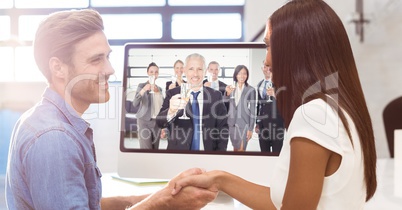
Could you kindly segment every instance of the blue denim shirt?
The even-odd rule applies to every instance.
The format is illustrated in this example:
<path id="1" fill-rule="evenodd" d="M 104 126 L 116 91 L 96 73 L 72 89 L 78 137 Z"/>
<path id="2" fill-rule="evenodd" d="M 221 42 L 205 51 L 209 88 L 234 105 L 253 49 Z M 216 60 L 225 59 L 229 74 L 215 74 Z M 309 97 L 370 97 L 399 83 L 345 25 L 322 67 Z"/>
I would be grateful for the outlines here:
<path id="1" fill-rule="evenodd" d="M 67 209 L 100 209 L 101 189 L 101 174 L 96 164 L 96 158 L 93 139 L 93 132 L 88 123 L 83 119 L 66 103 L 62 97 L 52 90 L 47 88 L 41 101 L 31 109 L 22 115 L 15 127 L 11 138 L 6 178 L 6 200 L 8 209 L 13 210 L 37 209 L 42 210 Z"/>

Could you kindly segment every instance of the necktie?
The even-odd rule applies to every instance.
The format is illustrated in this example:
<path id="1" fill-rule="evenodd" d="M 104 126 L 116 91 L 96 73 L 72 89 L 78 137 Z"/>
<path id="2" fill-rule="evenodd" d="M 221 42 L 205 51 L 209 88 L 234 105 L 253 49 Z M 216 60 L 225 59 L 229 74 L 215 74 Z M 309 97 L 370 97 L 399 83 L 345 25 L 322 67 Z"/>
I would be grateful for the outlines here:
<path id="1" fill-rule="evenodd" d="M 264 99 L 266 98 L 267 94 L 267 87 L 268 81 L 265 81 L 265 83 L 263 89 L 262 95 Z"/>
<path id="2" fill-rule="evenodd" d="M 191 146 L 191 150 L 199 150 L 200 146 L 200 115 L 199 106 L 198 102 L 197 97 L 200 92 L 199 90 L 198 92 L 194 92 L 190 93 L 193 95 L 192 107 L 192 111 L 193 117 L 192 116 L 193 124 L 193 136 Z"/>

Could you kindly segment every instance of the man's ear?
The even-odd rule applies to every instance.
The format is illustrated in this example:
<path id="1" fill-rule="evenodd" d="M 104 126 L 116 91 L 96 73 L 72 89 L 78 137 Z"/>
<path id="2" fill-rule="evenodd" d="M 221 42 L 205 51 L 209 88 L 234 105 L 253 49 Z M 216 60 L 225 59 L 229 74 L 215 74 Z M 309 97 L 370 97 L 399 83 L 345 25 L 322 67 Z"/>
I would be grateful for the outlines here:
<path id="1" fill-rule="evenodd" d="M 68 74 L 66 66 L 59 58 L 55 57 L 51 57 L 49 61 L 49 66 L 51 73 L 52 76 L 60 79 L 68 76 Z"/>

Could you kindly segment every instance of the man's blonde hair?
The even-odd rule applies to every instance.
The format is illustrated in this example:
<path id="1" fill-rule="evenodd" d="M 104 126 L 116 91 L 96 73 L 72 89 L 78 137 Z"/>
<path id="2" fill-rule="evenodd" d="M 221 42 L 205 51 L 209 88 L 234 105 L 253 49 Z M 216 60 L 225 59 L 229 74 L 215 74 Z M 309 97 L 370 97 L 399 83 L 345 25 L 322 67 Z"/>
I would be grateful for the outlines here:
<path id="1" fill-rule="evenodd" d="M 51 82 L 51 74 L 49 66 L 49 62 L 50 58 L 55 57 L 59 58 L 63 62 L 72 66 L 72 61 L 71 61 L 75 45 L 82 40 L 87 38 L 100 31 L 104 31 L 104 27 L 102 19 L 100 15 L 97 11 L 90 9 L 84 9 L 82 10 L 75 10 L 61 11 L 50 14 L 48 17 L 41 22 L 37 30 L 33 44 L 34 48 L 34 57 L 38 67 L 50 84 Z"/>

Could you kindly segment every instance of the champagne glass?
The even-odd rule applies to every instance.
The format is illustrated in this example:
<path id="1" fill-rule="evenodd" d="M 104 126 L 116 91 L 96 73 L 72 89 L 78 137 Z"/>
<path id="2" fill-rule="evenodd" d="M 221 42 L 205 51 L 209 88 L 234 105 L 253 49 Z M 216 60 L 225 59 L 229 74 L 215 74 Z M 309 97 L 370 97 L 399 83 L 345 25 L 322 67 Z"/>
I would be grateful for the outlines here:
<path id="1" fill-rule="evenodd" d="M 189 100 L 191 89 L 190 86 L 188 83 L 182 83 L 181 86 L 181 90 L 180 95 L 181 93 L 181 98 L 185 100 L 187 103 Z M 180 119 L 190 119 L 186 114 L 186 109 L 184 106 L 183 115 L 178 118 Z"/>
<path id="2" fill-rule="evenodd" d="M 207 73 L 207 81 L 212 83 L 212 74 L 211 73 Z"/>
<path id="3" fill-rule="evenodd" d="M 154 88 L 155 80 L 155 76 L 154 75 L 150 75 L 149 78 L 149 82 L 151 86 L 151 90 L 150 93 L 154 93 Z"/>
<path id="4" fill-rule="evenodd" d="M 177 76 L 176 75 L 172 75 L 171 78 L 172 84 L 176 84 L 177 80 Z"/>
<path id="5" fill-rule="evenodd" d="M 231 86 L 232 92 L 231 93 L 231 97 L 229 98 L 234 99 L 235 98 L 234 93 L 235 95 L 235 90 L 237 86 L 237 82 L 233 80 L 233 82 Z"/>
<path id="6" fill-rule="evenodd" d="M 266 88 L 267 92 L 267 96 L 268 100 L 267 98 L 266 102 L 272 102 L 271 97 L 268 93 L 268 90 L 272 88 L 273 86 L 272 82 L 270 81 L 268 81 Z"/>

